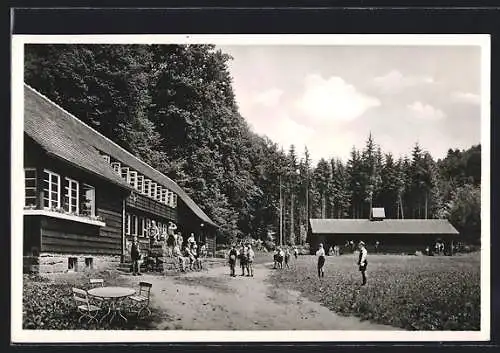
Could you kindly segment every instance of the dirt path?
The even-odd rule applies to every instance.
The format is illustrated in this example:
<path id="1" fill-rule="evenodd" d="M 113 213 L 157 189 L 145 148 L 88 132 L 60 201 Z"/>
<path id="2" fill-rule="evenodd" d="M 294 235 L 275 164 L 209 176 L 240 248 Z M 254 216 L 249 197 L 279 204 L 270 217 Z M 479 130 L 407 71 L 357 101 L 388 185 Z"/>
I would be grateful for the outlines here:
<path id="1" fill-rule="evenodd" d="M 144 274 L 140 277 L 128 277 L 134 282 L 146 280 L 152 283 L 152 305 L 161 308 L 168 316 L 158 325 L 157 329 L 228 330 L 397 330 L 393 327 L 375 324 L 352 317 L 339 316 L 320 304 L 305 299 L 297 292 L 271 286 L 266 280 L 271 271 L 266 265 L 257 265 L 255 269 L 255 277 L 229 277 L 227 267 L 218 267 L 202 272 L 195 272 L 177 277 L 168 277 Z"/>

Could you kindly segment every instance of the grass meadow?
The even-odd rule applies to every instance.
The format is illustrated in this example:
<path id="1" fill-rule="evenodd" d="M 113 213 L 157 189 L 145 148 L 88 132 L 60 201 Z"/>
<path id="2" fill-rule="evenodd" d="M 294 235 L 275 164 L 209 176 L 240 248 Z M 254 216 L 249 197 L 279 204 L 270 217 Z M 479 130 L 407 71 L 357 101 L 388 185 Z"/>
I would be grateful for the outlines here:
<path id="1" fill-rule="evenodd" d="M 315 256 L 299 256 L 298 261 L 292 261 L 290 269 L 275 270 L 270 280 L 277 286 L 282 286 L 299 291 L 309 299 L 320 302 L 331 310 L 344 315 L 354 315 L 367 320 L 410 330 L 480 330 L 480 256 L 479 252 L 454 256 L 430 256 L 370 255 L 368 259 L 369 263 L 367 272 L 368 282 L 366 286 L 360 286 L 361 275 L 356 264 L 357 256 L 353 254 L 327 257 L 325 268 L 325 277 L 320 280 L 317 276 Z"/>

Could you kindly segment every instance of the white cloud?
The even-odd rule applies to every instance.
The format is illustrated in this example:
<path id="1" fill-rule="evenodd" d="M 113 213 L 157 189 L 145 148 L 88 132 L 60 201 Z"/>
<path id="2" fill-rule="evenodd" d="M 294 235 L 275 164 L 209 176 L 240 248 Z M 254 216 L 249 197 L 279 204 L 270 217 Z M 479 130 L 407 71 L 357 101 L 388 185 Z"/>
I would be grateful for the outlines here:
<path id="1" fill-rule="evenodd" d="M 428 104 L 423 103 L 419 101 L 415 101 L 415 102 L 407 106 L 413 114 L 414 117 L 420 119 L 429 121 L 440 120 L 446 117 L 446 115 L 443 111 Z"/>
<path id="2" fill-rule="evenodd" d="M 404 76 L 399 70 L 393 70 L 388 73 L 382 76 L 378 76 L 373 79 L 373 84 L 384 92 L 387 93 L 396 93 L 406 88 L 419 85 L 426 84 L 430 84 L 435 83 L 433 77 L 429 76 Z"/>
<path id="3" fill-rule="evenodd" d="M 480 95 L 468 92 L 464 92 L 456 91 L 451 94 L 452 102 L 465 103 L 480 105 L 481 99 Z"/>
<path id="4" fill-rule="evenodd" d="M 301 96 L 295 104 L 300 113 L 318 122 L 325 123 L 340 121 L 351 121 L 357 118 L 370 108 L 382 105 L 379 100 L 373 97 L 368 96 L 358 91 L 354 86 L 349 84 L 339 77 L 332 77 L 325 79 L 319 75 L 314 74 L 306 76 L 305 83 L 305 90 Z"/>
<path id="5" fill-rule="evenodd" d="M 280 100 L 284 92 L 281 90 L 277 88 L 272 88 L 267 90 L 266 90 L 259 93 L 254 96 L 253 99 L 254 103 L 269 107 L 277 106 L 280 102 Z"/>
<path id="6" fill-rule="evenodd" d="M 251 127 L 256 133 L 267 136 L 272 140 L 283 147 L 284 150 L 288 150 L 289 146 L 293 143 L 296 147 L 298 152 L 302 152 L 305 145 L 308 145 L 315 133 L 314 129 L 308 126 L 305 126 L 293 120 L 286 112 L 275 109 L 268 110 L 262 110 L 253 113 L 259 116 L 259 118 L 253 119 L 249 123 Z"/>

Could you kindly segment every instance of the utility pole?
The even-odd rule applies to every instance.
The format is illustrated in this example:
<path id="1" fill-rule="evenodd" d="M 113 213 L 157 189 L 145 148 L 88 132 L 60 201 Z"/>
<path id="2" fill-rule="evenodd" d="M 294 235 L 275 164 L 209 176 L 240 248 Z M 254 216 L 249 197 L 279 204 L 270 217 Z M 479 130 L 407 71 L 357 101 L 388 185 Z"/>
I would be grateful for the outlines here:
<path id="1" fill-rule="evenodd" d="M 309 188 L 308 190 L 309 182 L 309 177 L 308 170 L 306 170 L 306 222 L 305 226 L 306 232 L 308 231 L 309 213 Z M 301 243 L 304 243 L 306 241 L 303 239 L 301 239 Z M 303 245 L 305 244 L 301 244 Z M 306 167 L 307 169 L 307 166 Z"/>
<path id="2" fill-rule="evenodd" d="M 282 214 L 283 210 L 282 203 L 282 194 L 281 177 L 281 173 L 279 176 L 279 193 L 280 211 L 280 242 L 279 240 L 280 246 L 282 246 L 283 234 L 283 218 Z"/>

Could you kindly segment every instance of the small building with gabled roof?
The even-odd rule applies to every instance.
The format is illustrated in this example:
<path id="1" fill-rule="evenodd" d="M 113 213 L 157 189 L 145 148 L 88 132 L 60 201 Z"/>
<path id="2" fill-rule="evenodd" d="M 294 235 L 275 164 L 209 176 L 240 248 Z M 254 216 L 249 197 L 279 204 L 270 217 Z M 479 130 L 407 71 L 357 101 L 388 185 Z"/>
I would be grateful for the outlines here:
<path id="1" fill-rule="evenodd" d="M 24 157 L 25 193 L 23 253 L 26 258 L 39 258 L 38 269 L 42 271 L 73 271 L 106 263 L 127 261 L 132 238 L 136 235 L 144 250 L 149 247 L 148 231 L 153 221 L 158 225 L 161 235 L 167 235 L 169 226 L 174 224 L 186 240 L 192 232 L 197 241 L 206 243 L 210 252 L 215 252 L 215 238 L 217 226 L 183 189 L 172 180 L 116 144 L 26 84 L 24 90 Z"/>
<path id="2" fill-rule="evenodd" d="M 336 245 L 349 252 L 353 250 L 353 246 L 362 240 L 367 246 L 368 250 L 392 253 L 413 253 L 418 250 L 423 252 L 427 246 L 432 251 L 436 242 L 443 242 L 449 250 L 459 233 L 447 219 L 383 219 L 380 210 L 374 211 L 371 219 L 309 219 L 308 240 L 312 252 L 316 250 L 320 242 L 327 249 Z"/>

